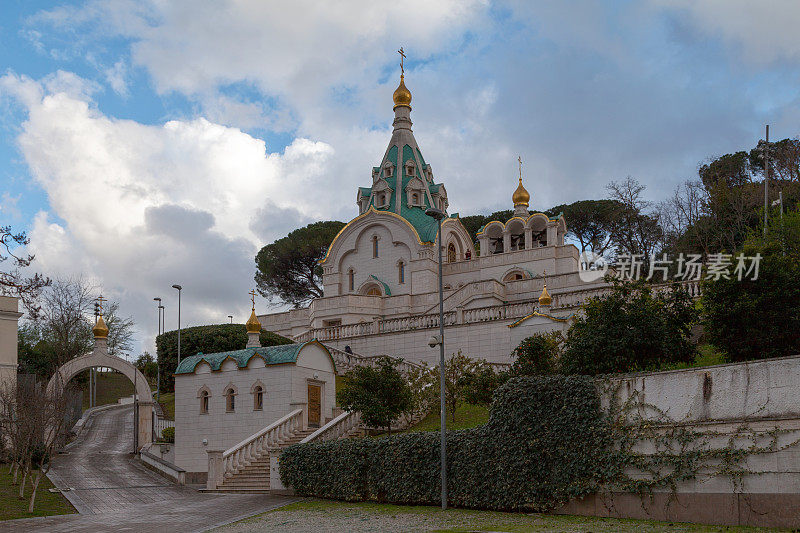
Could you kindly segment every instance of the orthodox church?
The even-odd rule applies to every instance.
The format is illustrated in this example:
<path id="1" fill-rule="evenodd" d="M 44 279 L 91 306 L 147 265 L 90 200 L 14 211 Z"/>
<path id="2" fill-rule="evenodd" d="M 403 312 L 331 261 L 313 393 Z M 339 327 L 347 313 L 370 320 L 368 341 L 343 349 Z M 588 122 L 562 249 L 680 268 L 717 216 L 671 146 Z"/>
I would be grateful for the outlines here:
<path id="1" fill-rule="evenodd" d="M 429 348 L 426 342 L 438 326 L 438 246 L 442 247 L 445 319 L 445 346 L 448 353 L 458 352 L 500 363 L 510 362 L 510 353 L 521 340 L 535 332 L 566 329 L 573 311 L 583 302 L 580 294 L 595 287 L 578 279 L 579 253 L 574 245 L 565 243 L 566 222 L 563 216 L 553 217 L 529 211 L 530 195 L 523 185 L 521 169 L 516 189 L 511 196 L 515 212 L 509 220 L 490 222 L 480 229 L 475 243 L 455 212 L 444 218 L 439 235 L 437 221 L 425 212 L 432 207 L 447 213 L 449 203 L 445 184 L 436 181 L 432 167 L 425 159 L 412 131 L 411 110 L 412 96 L 401 73 L 400 82 L 393 95 L 393 133 L 379 165 L 371 169 L 371 186 L 357 188 L 356 199 L 358 214 L 335 237 L 322 261 L 324 296 L 313 300 L 308 307 L 258 317 L 265 328 L 302 343 L 316 338 L 330 348 L 367 356 L 388 354 L 414 361 L 435 361 L 436 351 Z"/>

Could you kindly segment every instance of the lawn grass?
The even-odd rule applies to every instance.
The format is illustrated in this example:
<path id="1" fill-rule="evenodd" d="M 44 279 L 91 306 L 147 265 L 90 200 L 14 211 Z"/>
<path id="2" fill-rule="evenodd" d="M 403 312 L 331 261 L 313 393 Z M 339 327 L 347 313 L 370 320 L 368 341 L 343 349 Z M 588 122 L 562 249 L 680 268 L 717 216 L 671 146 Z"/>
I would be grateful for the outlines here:
<path id="1" fill-rule="evenodd" d="M 9 465 L 0 463 L 0 520 L 7 520 L 64 514 L 71 514 L 77 512 L 62 494 L 48 492 L 53 486 L 47 477 L 43 476 L 38 489 L 33 513 L 27 512 L 31 492 L 30 479 L 26 488 L 24 500 L 18 497 L 19 485 L 12 485 L 13 476 L 9 472 Z"/>
<path id="2" fill-rule="evenodd" d="M 98 406 L 116 403 L 121 398 L 130 396 L 134 394 L 134 384 L 124 375 L 117 372 L 97 372 L 97 383 L 96 390 L 97 396 L 95 404 Z M 84 410 L 89 409 L 89 393 L 88 376 L 85 381 L 82 404 Z"/>
<path id="3" fill-rule="evenodd" d="M 451 430 L 466 429 L 476 427 L 488 423 L 489 411 L 487 407 L 471 405 L 472 404 L 462 404 L 456 409 L 455 420 L 447 412 L 447 429 Z M 416 425 L 403 432 L 431 431 L 439 431 L 441 426 L 439 409 L 436 409 L 432 411 Z"/>
<path id="4" fill-rule="evenodd" d="M 511 513 L 462 509 L 449 509 L 445 512 L 434 506 L 409 506 L 382 504 L 370 502 L 356 503 L 313 499 L 291 504 L 223 528 L 233 533 L 248 531 L 287 531 L 300 530 L 312 524 L 318 524 L 323 531 L 399 531 L 403 530 L 453 532 L 486 531 L 520 532 L 527 531 L 552 532 L 577 531 L 600 533 L 618 532 L 623 531 L 652 533 L 661 532 L 741 532 L 766 531 L 758 528 L 715 526 L 651 521 L 527 513 Z"/>
<path id="5" fill-rule="evenodd" d="M 160 396 L 160 403 L 162 407 L 164 415 L 167 419 L 171 420 L 175 420 L 175 393 L 173 392 L 166 393 L 161 391 Z"/>

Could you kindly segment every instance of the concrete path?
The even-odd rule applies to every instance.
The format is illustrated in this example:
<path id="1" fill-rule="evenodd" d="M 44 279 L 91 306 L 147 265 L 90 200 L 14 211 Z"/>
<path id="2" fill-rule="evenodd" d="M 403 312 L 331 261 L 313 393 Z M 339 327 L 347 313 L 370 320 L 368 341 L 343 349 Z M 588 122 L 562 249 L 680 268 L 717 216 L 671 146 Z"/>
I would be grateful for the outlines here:
<path id="1" fill-rule="evenodd" d="M 66 452 L 55 459 L 49 476 L 56 487 L 72 489 L 64 493 L 80 514 L 0 522 L 0 531 L 88 532 L 153 531 L 167 531 L 174 533 L 200 531 L 262 512 L 298 500 L 294 498 L 266 495 L 244 495 L 206 494 L 198 492 L 196 487 L 182 487 L 174 485 L 140 465 L 132 456 L 133 421 L 132 406 L 128 405 L 96 413 L 89 421 L 90 426 Z"/>

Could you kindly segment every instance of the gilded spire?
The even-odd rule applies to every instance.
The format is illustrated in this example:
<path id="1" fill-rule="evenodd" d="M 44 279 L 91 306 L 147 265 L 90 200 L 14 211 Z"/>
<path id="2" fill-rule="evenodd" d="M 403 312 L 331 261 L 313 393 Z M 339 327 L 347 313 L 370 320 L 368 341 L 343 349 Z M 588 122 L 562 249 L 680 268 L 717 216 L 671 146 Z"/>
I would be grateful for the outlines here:
<path id="1" fill-rule="evenodd" d="M 552 302 L 552 298 L 547 290 L 546 281 L 546 272 L 544 270 L 543 275 L 545 279 L 542 292 L 539 298 L 539 302 L 540 306 L 550 306 Z"/>
<path id="2" fill-rule="evenodd" d="M 394 109 L 400 106 L 405 106 L 410 108 L 410 105 L 412 97 L 410 92 L 406 87 L 404 83 L 404 64 L 405 54 L 402 47 L 398 51 L 401 57 L 400 65 L 401 67 L 401 77 L 400 84 L 394 92 L 393 95 Z"/>
<path id="3" fill-rule="evenodd" d="M 108 336 L 109 330 L 104 321 L 102 315 L 99 315 L 96 324 L 92 330 L 93 334 L 95 338 L 107 338 Z"/>
<path id="4" fill-rule="evenodd" d="M 246 329 L 248 333 L 260 333 L 261 329 L 261 325 L 255 313 L 255 291 L 251 290 L 249 294 L 251 295 L 252 307 L 251 315 L 246 323 Z"/>
<path id="5" fill-rule="evenodd" d="M 521 157 L 518 157 L 519 167 L 519 183 L 517 188 L 512 196 L 512 200 L 515 207 L 520 206 L 529 207 L 530 195 L 523 185 L 522 182 L 522 176 L 521 172 L 522 164 Z"/>
<path id="6" fill-rule="evenodd" d="M 394 108 L 401 106 L 405 106 L 410 108 L 410 105 L 412 97 L 410 91 L 406 87 L 404 83 L 404 76 L 402 73 L 400 83 L 396 90 L 394 91 L 393 96 Z"/>

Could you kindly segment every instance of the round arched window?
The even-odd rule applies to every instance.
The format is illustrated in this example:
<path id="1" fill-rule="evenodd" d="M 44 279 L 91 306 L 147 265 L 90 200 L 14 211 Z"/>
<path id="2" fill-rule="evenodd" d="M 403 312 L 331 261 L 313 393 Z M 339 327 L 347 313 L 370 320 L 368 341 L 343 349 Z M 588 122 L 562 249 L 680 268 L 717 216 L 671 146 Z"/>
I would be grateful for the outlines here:
<path id="1" fill-rule="evenodd" d="M 254 410 L 263 410 L 263 388 L 260 386 L 256 386 L 254 390 Z"/>
<path id="2" fill-rule="evenodd" d="M 235 392 L 233 388 L 228 388 L 225 393 L 226 399 L 226 412 L 235 412 Z"/>

